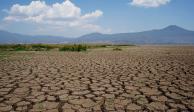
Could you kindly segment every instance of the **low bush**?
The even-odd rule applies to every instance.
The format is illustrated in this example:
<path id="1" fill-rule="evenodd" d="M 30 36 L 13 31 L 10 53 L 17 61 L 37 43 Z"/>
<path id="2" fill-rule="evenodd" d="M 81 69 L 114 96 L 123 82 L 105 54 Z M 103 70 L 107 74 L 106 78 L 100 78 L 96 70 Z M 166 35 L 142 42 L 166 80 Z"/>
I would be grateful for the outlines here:
<path id="1" fill-rule="evenodd" d="M 78 51 L 78 52 L 82 51 L 86 51 L 87 50 L 87 46 L 85 45 L 78 44 L 80 45 L 73 44 L 75 45 L 65 45 L 61 48 L 58 50 L 63 51 Z"/>
<path id="2" fill-rule="evenodd" d="M 112 49 L 114 50 L 112 51 L 122 51 L 122 49 L 117 47 Z"/>
<path id="3" fill-rule="evenodd" d="M 0 50 L 3 51 L 48 51 L 55 48 L 59 48 L 60 46 L 49 44 L 51 45 L 47 44 L 6 44 L 4 45 L 0 45 Z"/>
<path id="4" fill-rule="evenodd" d="M 99 44 L 89 44 L 88 43 L 87 48 L 91 49 L 100 48 L 105 48 L 109 45 Z"/>
<path id="5" fill-rule="evenodd" d="M 28 47 L 25 45 L 17 44 L 13 44 L 15 45 L 0 45 L 0 50 L 5 51 L 24 51 L 28 50 Z"/>
<path id="6" fill-rule="evenodd" d="M 30 48 L 26 45 L 16 44 L 18 45 L 13 45 L 12 48 L 13 51 L 28 51 L 29 49 Z"/>
<path id="7" fill-rule="evenodd" d="M 31 46 L 33 51 L 48 51 L 52 49 L 57 48 L 56 46 L 50 45 L 38 44 L 34 44 L 32 45 Z"/>

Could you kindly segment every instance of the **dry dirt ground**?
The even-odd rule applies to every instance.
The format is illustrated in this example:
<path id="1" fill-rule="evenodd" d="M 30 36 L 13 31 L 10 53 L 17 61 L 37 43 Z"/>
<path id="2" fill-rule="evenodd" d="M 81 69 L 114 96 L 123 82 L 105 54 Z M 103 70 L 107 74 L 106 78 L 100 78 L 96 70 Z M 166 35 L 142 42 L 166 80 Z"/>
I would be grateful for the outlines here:
<path id="1" fill-rule="evenodd" d="M 194 47 L 184 46 L 140 46 L 138 47 L 132 47 L 122 51 L 102 50 L 97 50 L 86 52 L 57 52 L 53 51 L 47 52 L 20 52 L 14 53 L 6 58 L 0 59 L 0 112 L 20 111 L 39 112 L 102 112 L 109 112 L 154 111 L 165 111 L 169 112 L 184 111 L 194 111 Z"/>

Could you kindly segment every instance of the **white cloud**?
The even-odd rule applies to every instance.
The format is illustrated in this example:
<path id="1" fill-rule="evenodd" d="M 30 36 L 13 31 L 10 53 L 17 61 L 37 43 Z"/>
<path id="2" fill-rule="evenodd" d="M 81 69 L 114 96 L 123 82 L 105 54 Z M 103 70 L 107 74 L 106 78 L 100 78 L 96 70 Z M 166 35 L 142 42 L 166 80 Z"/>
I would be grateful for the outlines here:
<path id="1" fill-rule="evenodd" d="M 88 19 L 93 18 L 97 18 L 102 15 L 103 15 L 103 12 L 99 10 L 95 10 L 97 11 L 87 14 L 86 13 L 83 17 L 82 15 L 82 19 Z"/>
<path id="2" fill-rule="evenodd" d="M 150 7 L 158 7 L 162 5 L 164 5 L 170 2 L 170 0 L 131 0 L 133 1 L 129 4 L 136 6 Z"/>
<path id="3" fill-rule="evenodd" d="M 47 5 L 44 1 L 32 1 L 30 4 L 26 5 L 15 4 L 7 11 L 8 15 L 8 16 L 3 19 L 6 21 L 31 22 L 41 24 L 55 25 L 62 27 L 71 27 L 82 28 L 95 31 L 99 31 L 103 29 L 99 26 L 91 22 L 94 22 L 90 20 L 95 20 L 103 15 L 103 13 L 101 10 L 97 10 L 90 13 L 83 14 L 81 13 L 81 9 L 74 4 L 69 0 L 67 0 L 61 3 L 55 3 L 51 5 Z"/>

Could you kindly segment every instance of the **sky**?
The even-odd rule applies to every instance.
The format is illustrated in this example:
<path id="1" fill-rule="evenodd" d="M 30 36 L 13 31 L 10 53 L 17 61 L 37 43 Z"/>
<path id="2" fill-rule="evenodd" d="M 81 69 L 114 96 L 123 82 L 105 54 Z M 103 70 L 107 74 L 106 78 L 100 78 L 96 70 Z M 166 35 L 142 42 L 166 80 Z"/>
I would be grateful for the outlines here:
<path id="1" fill-rule="evenodd" d="M 168 26 L 169 25 L 176 25 L 194 31 L 194 0 L 0 0 L 0 30 L 3 30 L 16 33 L 32 35 L 48 35 L 70 37 L 77 37 L 85 34 L 97 32 L 108 34 L 117 33 L 134 32 L 138 32 L 155 29 L 160 29 Z"/>

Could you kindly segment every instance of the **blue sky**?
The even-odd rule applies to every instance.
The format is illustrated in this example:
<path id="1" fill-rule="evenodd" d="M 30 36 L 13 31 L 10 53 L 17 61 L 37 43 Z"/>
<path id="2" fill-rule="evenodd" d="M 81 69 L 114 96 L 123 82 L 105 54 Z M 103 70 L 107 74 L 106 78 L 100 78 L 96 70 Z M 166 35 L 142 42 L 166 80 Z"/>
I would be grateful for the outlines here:
<path id="1" fill-rule="evenodd" d="M 93 32 L 110 33 L 136 32 L 154 29 L 158 29 L 163 28 L 169 25 L 177 25 L 190 30 L 194 30 L 194 0 L 66 0 L 68 1 L 60 0 L 43 0 L 39 1 L 25 0 L 0 0 L 0 29 L 12 32 L 25 34 L 36 35 L 56 35 L 68 37 L 74 37 Z"/>

